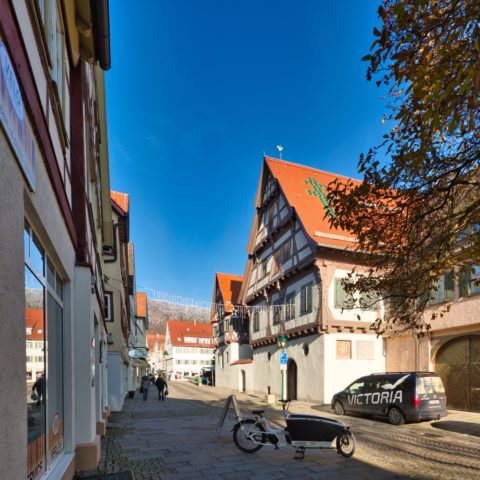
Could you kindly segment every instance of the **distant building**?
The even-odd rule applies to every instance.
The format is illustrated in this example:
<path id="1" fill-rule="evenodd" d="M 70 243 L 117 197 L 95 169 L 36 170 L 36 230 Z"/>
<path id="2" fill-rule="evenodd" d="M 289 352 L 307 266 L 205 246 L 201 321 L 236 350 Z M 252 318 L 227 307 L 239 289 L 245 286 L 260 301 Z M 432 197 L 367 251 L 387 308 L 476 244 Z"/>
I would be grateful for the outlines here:
<path id="1" fill-rule="evenodd" d="M 216 273 L 213 292 L 213 302 L 211 321 L 213 328 L 213 335 L 215 347 L 215 369 L 214 376 L 216 385 L 222 387 L 229 388 L 240 391 L 253 390 L 252 350 L 249 343 L 248 318 L 244 309 L 239 308 L 239 296 L 243 279 L 242 276 L 220 273 Z"/>
<path id="2" fill-rule="evenodd" d="M 152 370 L 155 374 L 166 369 L 165 358 L 164 360 L 165 344 L 165 334 L 153 333 L 149 333 L 147 336 L 147 341 L 148 353 L 147 360 Z"/>
<path id="3" fill-rule="evenodd" d="M 286 380 L 283 386 L 285 396 L 293 399 L 312 400 L 324 403 L 330 402 L 332 395 L 360 376 L 385 369 L 383 342 L 369 327 L 378 316 L 383 314 L 383 306 L 373 299 L 355 296 L 351 305 L 340 281 L 356 266 L 351 251 L 356 241 L 346 232 L 332 229 L 326 216 L 333 214 L 327 200 L 325 186 L 335 179 L 336 175 L 293 163 L 265 157 L 255 203 L 256 211 L 247 248 L 248 259 L 240 295 L 241 303 L 248 305 L 250 313 L 250 343 L 253 349 L 254 369 L 254 391 L 282 395 L 282 377 L 280 367 L 280 336 L 287 338 L 284 351 L 288 356 Z"/>
<path id="4" fill-rule="evenodd" d="M 113 226 L 113 247 L 104 250 L 103 261 L 103 268 L 105 275 L 105 283 L 104 300 L 105 318 L 109 333 L 107 338 L 108 350 L 107 356 L 108 360 L 108 392 L 109 404 L 112 411 L 120 411 L 123 406 L 124 400 L 128 390 L 128 367 L 130 360 L 128 356 L 128 340 L 131 329 L 131 321 L 130 302 L 128 290 L 128 244 L 130 235 L 129 226 L 129 195 L 124 193 L 111 191 L 111 203 Z"/>
<path id="5" fill-rule="evenodd" d="M 172 379 L 179 379 L 191 376 L 201 375 L 202 369 L 211 371 L 214 359 L 214 349 L 212 335 L 212 325 L 205 323 L 193 322 L 174 320 L 167 321 L 165 344 L 165 357 L 166 369 L 168 377 Z"/>

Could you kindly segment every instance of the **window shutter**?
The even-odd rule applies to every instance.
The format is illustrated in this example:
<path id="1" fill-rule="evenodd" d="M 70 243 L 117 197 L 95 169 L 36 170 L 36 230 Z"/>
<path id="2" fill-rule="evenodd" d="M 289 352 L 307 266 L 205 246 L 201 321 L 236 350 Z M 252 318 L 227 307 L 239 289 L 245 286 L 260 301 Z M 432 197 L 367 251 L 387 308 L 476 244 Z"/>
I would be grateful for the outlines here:
<path id="1" fill-rule="evenodd" d="M 301 289 L 301 311 L 303 314 L 306 310 L 306 289 L 304 285 Z"/>
<path id="2" fill-rule="evenodd" d="M 306 309 L 307 311 L 311 311 L 312 309 L 312 283 L 309 283 L 307 286 L 307 305 Z"/>

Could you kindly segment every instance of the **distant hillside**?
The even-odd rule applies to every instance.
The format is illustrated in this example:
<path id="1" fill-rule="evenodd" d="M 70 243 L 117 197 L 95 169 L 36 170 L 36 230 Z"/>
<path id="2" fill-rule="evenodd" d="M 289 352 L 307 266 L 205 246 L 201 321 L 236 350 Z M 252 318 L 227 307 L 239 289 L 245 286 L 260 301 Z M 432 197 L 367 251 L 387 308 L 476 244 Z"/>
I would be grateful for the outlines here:
<path id="1" fill-rule="evenodd" d="M 209 322 L 210 316 L 210 309 L 183 305 L 157 300 L 148 299 L 149 332 L 150 333 L 157 333 L 164 334 L 166 329 L 166 321 L 170 319 L 191 321 L 196 320 L 200 322 Z"/>

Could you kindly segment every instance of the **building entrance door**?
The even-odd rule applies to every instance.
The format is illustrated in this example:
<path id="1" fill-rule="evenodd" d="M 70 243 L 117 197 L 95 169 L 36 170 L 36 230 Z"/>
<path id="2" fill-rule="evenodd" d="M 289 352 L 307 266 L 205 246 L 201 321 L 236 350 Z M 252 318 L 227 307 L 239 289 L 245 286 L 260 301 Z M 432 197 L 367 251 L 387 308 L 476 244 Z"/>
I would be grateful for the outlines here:
<path id="1" fill-rule="evenodd" d="M 241 391 L 244 392 L 246 391 L 246 374 L 244 370 L 241 370 Z"/>
<path id="2" fill-rule="evenodd" d="M 297 366 L 295 361 L 289 358 L 287 366 L 287 399 L 297 400 Z"/>
<path id="3" fill-rule="evenodd" d="M 441 377 L 445 387 L 448 408 L 475 411 L 480 411 L 480 336 L 473 335 L 460 337 L 448 342 L 439 349 L 436 359 L 436 371 Z"/>

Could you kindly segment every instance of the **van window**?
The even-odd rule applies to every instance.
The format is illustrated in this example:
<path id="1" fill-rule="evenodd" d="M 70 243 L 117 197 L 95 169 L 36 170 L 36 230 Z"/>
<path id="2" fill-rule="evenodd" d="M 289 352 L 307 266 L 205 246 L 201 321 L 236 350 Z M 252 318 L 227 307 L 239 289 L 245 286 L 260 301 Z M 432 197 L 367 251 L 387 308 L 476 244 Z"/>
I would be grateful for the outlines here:
<path id="1" fill-rule="evenodd" d="M 417 377 L 417 394 L 423 395 L 427 394 L 440 393 L 445 393 L 445 390 L 442 381 L 440 377 L 432 376 L 428 376 L 424 377 Z"/>
<path id="2" fill-rule="evenodd" d="M 364 383 L 366 383 L 362 380 L 363 381 L 357 381 L 351 384 L 347 389 L 348 392 L 352 394 L 362 393 L 364 388 Z"/>

